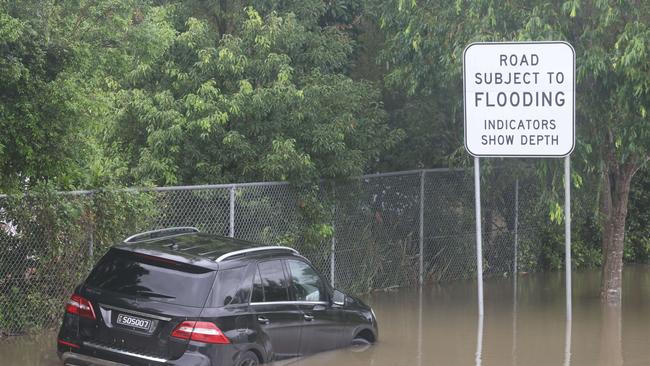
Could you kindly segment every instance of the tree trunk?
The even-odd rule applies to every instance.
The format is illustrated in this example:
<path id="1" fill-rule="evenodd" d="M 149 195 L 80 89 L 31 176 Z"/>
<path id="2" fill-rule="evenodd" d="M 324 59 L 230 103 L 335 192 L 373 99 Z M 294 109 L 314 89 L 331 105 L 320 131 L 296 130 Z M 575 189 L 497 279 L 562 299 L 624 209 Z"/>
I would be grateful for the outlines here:
<path id="1" fill-rule="evenodd" d="M 601 298 L 608 303 L 617 304 L 621 302 L 622 292 L 622 280 L 623 254 L 625 235 L 625 229 L 631 180 L 637 168 L 629 164 L 610 163 L 606 165 L 603 177 L 603 199 L 601 209 L 603 220 L 603 233 L 602 242 L 603 258 L 601 292 Z"/>

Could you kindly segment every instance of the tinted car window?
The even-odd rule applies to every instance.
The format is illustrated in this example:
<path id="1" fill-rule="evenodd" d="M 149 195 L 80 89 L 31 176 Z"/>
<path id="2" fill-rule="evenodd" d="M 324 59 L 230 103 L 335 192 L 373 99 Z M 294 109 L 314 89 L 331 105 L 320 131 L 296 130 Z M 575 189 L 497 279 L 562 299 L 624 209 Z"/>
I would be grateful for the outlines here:
<path id="1" fill-rule="evenodd" d="M 199 307 L 203 306 L 214 282 L 215 272 L 204 268 L 140 254 L 113 249 L 103 257 L 93 270 L 85 283 L 89 286 L 127 295 L 148 298 L 152 300 L 172 303 L 186 306 Z"/>
<path id="2" fill-rule="evenodd" d="M 261 282 L 264 296 L 264 302 L 289 301 L 286 277 L 284 271 L 282 261 L 278 260 L 270 261 L 258 263 L 261 278 Z"/>
<path id="3" fill-rule="evenodd" d="M 326 296 L 325 288 L 321 278 L 311 266 L 301 261 L 290 260 L 287 261 L 291 275 L 291 288 L 296 300 L 299 301 L 327 301 Z"/>
<path id="4" fill-rule="evenodd" d="M 250 295 L 250 286 L 244 284 L 247 282 L 250 284 L 250 278 L 246 281 L 246 266 L 228 269 L 218 271 L 214 287 L 209 299 L 208 304 L 213 307 L 221 307 L 227 305 L 231 305 L 247 303 Z"/>
<path id="5" fill-rule="evenodd" d="M 264 296 L 262 284 L 261 279 L 259 272 L 259 269 L 256 269 L 255 272 L 253 283 L 253 287 L 252 291 L 251 302 L 264 302 Z"/>

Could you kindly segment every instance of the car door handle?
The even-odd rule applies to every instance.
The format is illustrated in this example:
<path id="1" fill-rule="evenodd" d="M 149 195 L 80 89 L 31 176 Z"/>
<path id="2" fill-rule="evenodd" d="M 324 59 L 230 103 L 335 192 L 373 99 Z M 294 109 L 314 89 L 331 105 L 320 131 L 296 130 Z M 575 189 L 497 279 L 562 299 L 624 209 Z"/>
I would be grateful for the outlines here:
<path id="1" fill-rule="evenodd" d="M 307 321 L 312 321 L 314 320 L 314 316 L 309 314 L 304 314 L 304 319 Z"/>
<path id="2" fill-rule="evenodd" d="M 262 316 L 258 316 L 258 321 L 260 324 L 264 324 L 265 325 L 270 323 L 270 320 L 267 318 Z"/>

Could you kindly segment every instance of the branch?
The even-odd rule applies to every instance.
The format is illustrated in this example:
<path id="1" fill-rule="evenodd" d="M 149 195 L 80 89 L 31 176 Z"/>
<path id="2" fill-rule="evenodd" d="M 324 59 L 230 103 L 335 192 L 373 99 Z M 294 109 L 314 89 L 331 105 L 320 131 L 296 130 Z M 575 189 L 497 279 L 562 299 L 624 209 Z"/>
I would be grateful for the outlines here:
<path id="1" fill-rule="evenodd" d="M 650 161 L 650 154 L 647 155 L 641 159 L 641 161 L 635 168 L 632 173 L 632 177 L 633 176 L 644 166 Z"/>

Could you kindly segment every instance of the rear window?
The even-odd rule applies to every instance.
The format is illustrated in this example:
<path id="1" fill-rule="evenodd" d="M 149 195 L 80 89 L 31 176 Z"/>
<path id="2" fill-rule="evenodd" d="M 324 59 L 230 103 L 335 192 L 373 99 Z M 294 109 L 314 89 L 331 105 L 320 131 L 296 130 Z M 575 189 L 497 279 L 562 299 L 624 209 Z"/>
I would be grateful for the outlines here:
<path id="1" fill-rule="evenodd" d="M 217 275 L 216 284 L 209 298 L 206 306 L 215 307 L 215 308 L 230 305 L 236 305 L 248 303 L 250 295 L 250 284 L 252 281 L 251 277 L 247 275 L 247 266 L 244 266 L 236 268 L 220 270 Z"/>
<path id="2" fill-rule="evenodd" d="M 109 291 L 127 295 L 186 306 L 197 307 L 203 306 L 213 284 L 216 272 L 211 270 L 196 266 L 167 260 L 136 253 L 122 251 L 113 249 L 99 261 L 86 281 L 87 285 Z"/>

